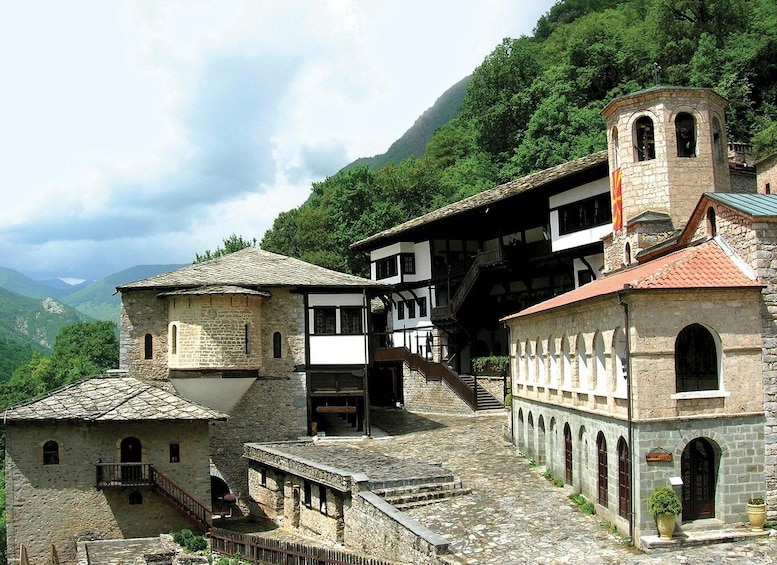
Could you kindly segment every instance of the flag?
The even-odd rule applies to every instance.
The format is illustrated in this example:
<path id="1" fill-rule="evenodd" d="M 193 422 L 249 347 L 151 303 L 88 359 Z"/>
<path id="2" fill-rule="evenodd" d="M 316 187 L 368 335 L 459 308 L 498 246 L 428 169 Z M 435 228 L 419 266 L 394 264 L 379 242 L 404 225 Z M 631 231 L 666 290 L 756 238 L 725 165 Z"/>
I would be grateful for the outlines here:
<path id="1" fill-rule="evenodd" d="M 622 194 L 621 173 L 621 169 L 619 168 L 612 172 L 612 209 L 613 231 L 617 231 L 623 228 L 622 207 Z"/>

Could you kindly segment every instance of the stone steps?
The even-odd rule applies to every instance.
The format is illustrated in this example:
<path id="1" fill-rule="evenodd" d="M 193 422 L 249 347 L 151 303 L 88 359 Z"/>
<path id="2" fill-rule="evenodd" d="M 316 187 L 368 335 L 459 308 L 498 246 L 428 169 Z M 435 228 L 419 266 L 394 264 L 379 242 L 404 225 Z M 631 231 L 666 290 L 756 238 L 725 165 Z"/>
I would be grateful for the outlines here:
<path id="1" fill-rule="evenodd" d="M 505 406 L 487 390 L 483 387 L 479 385 L 476 388 L 476 382 L 474 376 L 465 374 L 461 374 L 460 377 L 471 389 L 474 389 L 477 397 L 477 404 L 478 410 L 501 409 Z"/>
<path id="2" fill-rule="evenodd" d="M 461 481 L 447 481 L 445 482 L 434 482 L 374 489 L 373 492 L 395 507 L 401 510 L 436 503 L 457 496 L 471 494 L 471 489 L 463 487 Z"/>

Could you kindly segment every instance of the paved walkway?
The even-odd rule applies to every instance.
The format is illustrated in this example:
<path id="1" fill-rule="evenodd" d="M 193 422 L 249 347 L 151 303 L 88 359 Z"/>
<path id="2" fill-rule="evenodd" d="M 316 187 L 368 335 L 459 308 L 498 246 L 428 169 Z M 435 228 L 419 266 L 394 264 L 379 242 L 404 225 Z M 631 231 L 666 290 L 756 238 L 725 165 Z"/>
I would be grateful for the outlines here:
<path id="1" fill-rule="evenodd" d="M 372 424 L 388 433 L 390 437 L 360 441 L 355 444 L 360 448 L 389 455 L 442 464 L 472 489 L 472 494 L 408 511 L 411 516 L 451 541 L 450 563 L 478 565 L 593 563 L 612 564 L 713 564 L 726 563 L 777 564 L 777 538 L 722 544 L 645 554 L 623 544 L 619 537 L 606 531 L 600 519 L 585 515 L 568 499 L 564 490 L 554 486 L 529 467 L 526 459 L 519 456 L 515 447 L 502 439 L 502 428 L 507 422 L 507 416 L 462 417 L 412 414 L 397 410 L 372 410 Z"/>

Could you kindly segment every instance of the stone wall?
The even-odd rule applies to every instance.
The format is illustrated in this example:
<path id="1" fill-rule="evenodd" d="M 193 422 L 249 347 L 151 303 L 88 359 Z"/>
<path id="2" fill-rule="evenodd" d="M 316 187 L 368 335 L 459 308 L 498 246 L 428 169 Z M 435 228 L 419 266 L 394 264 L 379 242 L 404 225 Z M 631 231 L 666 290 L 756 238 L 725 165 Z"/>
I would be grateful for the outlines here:
<path id="1" fill-rule="evenodd" d="M 152 380 L 163 380 L 168 378 L 168 325 L 167 300 L 157 297 L 158 290 L 134 290 L 122 292 L 120 312 L 120 368 L 128 370 L 131 375 L 140 378 Z M 153 355 L 151 359 L 145 359 L 145 334 L 151 334 L 153 343 Z"/>
<path id="2" fill-rule="evenodd" d="M 635 378 L 632 382 L 634 418 L 673 418 L 695 414 L 762 413 L 762 381 L 741 377 L 759 373 L 761 360 L 761 328 L 757 317 L 739 315 L 744 311 L 757 312 L 759 307 L 759 290 L 754 287 L 749 289 L 707 289 L 703 294 L 694 291 L 632 292 L 624 294 L 623 299 L 629 306 L 631 333 L 630 368 Z M 563 312 L 553 311 L 510 321 L 513 355 L 513 395 L 556 404 L 565 404 L 582 410 L 624 416 L 626 409 L 624 388 L 618 377 L 619 362 L 616 350 L 616 334 L 624 324 L 624 310 L 615 296 L 568 306 Z M 720 341 L 720 369 L 722 394 L 699 398 L 681 398 L 672 394 L 675 390 L 674 344 L 680 329 L 694 323 L 702 324 L 713 331 Z M 569 364 L 568 374 L 563 376 L 565 362 Z M 580 356 L 582 339 L 585 356 Z"/>
<path id="3" fill-rule="evenodd" d="M 345 504 L 345 544 L 354 550 L 388 559 L 409 563 L 435 565 L 439 562 L 437 555 L 447 553 L 448 541 L 401 512 L 370 491 L 354 492 L 352 497 Z"/>
<path id="4" fill-rule="evenodd" d="M 424 375 L 417 371 L 411 370 L 405 362 L 403 366 L 403 391 L 404 405 L 407 410 L 415 412 L 446 413 L 472 415 L 474 411 L 443 381 L 427 380 Z"/>
<path id="5" fill-rule="evenodd" d="M 120 440 L 131 436 L 138 437 L 143 447 L 143 462 L 151 464 L 210 509 L 210 480 L 208 466 L 208 422 L 167 422 L 162 426 L 158 422 L 118 423 L 26 423 L 9 423 L 6 428 L 6 488 L 8 556 L 18 556 L 21 543 L 26 547 L 31 563 L 43 563 L 49 560 L 53 544 L 62 563 L 72 563 L 75 559 L 76 539 L 113 539 L 153 536 L 194 526 L 147 487 L 96 489 L 96 462 L 120 462 Z M 57 441 L 59 448 L 59 465 L 43 465 L 43 444 L 49 440 Z M 169 443 L 180 443 L 180 463 L 170 463 L 169 457 Z M 142 504 L 129 504 L 129 494 L 135 490 L 142 495 Z"/>
<path id="6" fill-rule="evenodd" d="M 262 365 L 263 352 L 259 337 L 262 332 L 262 299 L 256 296 L 240 295 L 208 295 L 168 297 L 168 320 L 171 327 L 175 326 L 175 343 L 170 343 L 168 367 L 172 369 L 254 369 Z"/>
<path id="7" fill-rule="evenodd" d="M 762 159 L 756 164 L 757 174 L 757 192 L 764 194 L 769 193 L 773 194 L 777 194 L 777 153 Z M 768 184 L 768 192 L 767 191 Z"/>
<path id="8" fill-rule="evenodd" d="M 656 534 L 654 519 L 647 511 L 647 499 L 656 486 L 670 486 L 670 477 L 682 477 L 681 461 L 683 450 L 693 438 L 702 437 L 711 442 L 718 462 L 715 495 L 715 518 L 730 525 L 746 521 L 746 501 L 749 496 L 762 492 L 764 477 L 763 417 L 757 416 L 731 416 L 724 418 L 697 418 L 667 421 L 635 421 L 632 429 L 633 443 L 629 450 L 636 466 L 633 470 L 633 486 L 635 541 L 638 545 L 641 537 Z M 617 448 L 619 440 L 629 443 L 628 419 L 622 418 L 609 418 L 605 415 L 583 412 L 570 407 L 549 405 L 524 399 L 514 400 L 513 425 L 515 442 L 526 454 L 548 468 L 558 477 L 565 478 L 564 426 L 568 424 L 572 435 L 572 490 L 579 493 L 596 506 L 597 515 L 615 524 L 622 533 L 629 534 L 628 519 L 619 514 L 619 465 Z M 600 504 L 598 498 L 598 439 L 600 432 L 606 441 L 607 463 L 607 504 Z M 672 454 L 672 462 L 647 462 L 644 455 L 656 448 Z"/>
<path id="9" fill-rule="evenodd" d="M 210 455 L 214 464 L 222 474 L 230 488 L 235 494 L 242 495 L 248 492 L 247 475 L 247 463 L 243 456 L 243 443 L 294 440 L 306 435 L 307 423 L 307 399 L 304 373 L 292 373 L 288 376 L 270 377 L 261 377 L 250 387 L 230 413 L 227 422 L 216 422 L 212 424 L 210 438 Z"/>
<path id="10" fill-rule="evenodd" d="M 763 406 L 765 413 L 764 433 L 765 437 L 765 466 L 766 496 L 769 519 L 777 518 L 777 262 L 777 223 L 764 219 L 754 221 L 751 217 L 717 203 L 711 203 L 715 211 L 717 232 L 733 249 L 737 254 L 755 273 L 758 279 L 764 286 L 759 307 L 756 311 L 760 312 L 760 322 L 762 338 L 762 363 L 761 370 L 750 374 L 761 374 L 763 390 Z M 703 219 L 695 230 L 697 234 L 703 233 Z M 734 318 L 740 321 L 753 318 L 739 315 Z M 763 181 L 759 171 L 759 191 Z"/>

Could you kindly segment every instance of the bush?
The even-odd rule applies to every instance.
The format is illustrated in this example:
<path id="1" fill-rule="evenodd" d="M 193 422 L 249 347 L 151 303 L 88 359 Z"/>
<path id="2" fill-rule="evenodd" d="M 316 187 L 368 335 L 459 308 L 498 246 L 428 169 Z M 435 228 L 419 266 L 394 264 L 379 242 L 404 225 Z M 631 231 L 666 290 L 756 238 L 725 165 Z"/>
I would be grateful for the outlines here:
<path id="1" fill-rule="evenodd" d="M 192 553 L 205 550 L 208 548 L 208 541 L 202 536 L 198 536 L 188 529 L 184 529 L 180 532 L 172 533 L 173 540 L 174 542 L 187 550 L 187 551 Z"/>
<path id="2" fill-rule="evenodd" d="M 648 508 L 649 512 L 652 516 L 663 515 L 678 515 L 682 510 L 682 505 L 678 496 L 672 488 L 665 486 L 658 486 L 650 496 L 648 502 Z"/>

